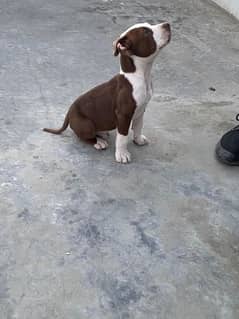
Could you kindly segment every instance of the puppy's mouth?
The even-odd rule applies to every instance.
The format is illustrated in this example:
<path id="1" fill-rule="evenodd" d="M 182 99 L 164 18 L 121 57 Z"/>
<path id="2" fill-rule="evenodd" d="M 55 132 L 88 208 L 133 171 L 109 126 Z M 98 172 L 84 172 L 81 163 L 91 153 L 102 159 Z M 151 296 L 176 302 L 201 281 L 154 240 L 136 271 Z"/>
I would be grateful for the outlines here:
<path id="1" fill-rule="evenodd" d="M 167 45 L 171 40 L 171 32 L 164 32 L 163 36 L 162 37 L 161 43 L 158 48 L 161 49 Z"/>
<path id="2" fill-rule="evenodd" d="M 171 32 L 168 33 L 168 38 L 167 42 L 168 44 L 171 40 Z"/>

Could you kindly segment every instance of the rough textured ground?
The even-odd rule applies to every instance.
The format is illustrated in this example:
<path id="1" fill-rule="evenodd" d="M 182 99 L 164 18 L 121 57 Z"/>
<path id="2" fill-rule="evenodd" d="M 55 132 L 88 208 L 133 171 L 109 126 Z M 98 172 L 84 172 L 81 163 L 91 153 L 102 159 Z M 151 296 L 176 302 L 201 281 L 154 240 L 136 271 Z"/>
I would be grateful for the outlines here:
<path id="1" fill-rule="evenodd" d="M 239 110 L 239 23 L 213 4 L 202 0 L 121 1 L 53 0 L 1 0 L 0 5 L 0 149 L 0 319 L 176 319 L 239 319 L 239 169 L 223 167 L 214 160 L 214 145 L 224 131 L 235 125 L 234 117 Z M 62 136 L 55 136 L 41 132 L 43 126 L 59 126 L 69 105 L 80 93 L 118 73 L 118 60 L 112 56 L 111 42 L 127 27 L 138 21 L 156 22 L 167 19 L 172 23 L 173 33 L 172 42 L 162 53 L 154 67 L 155 94 L 146 113 L 145 132 L 152 143 L 143 149 L 130 144 L 133 160 L 132 164 L 124 166 L 114 162 L 113 136 L 110 149 L 100 153 L 77 140 L 69 128 Z"/>

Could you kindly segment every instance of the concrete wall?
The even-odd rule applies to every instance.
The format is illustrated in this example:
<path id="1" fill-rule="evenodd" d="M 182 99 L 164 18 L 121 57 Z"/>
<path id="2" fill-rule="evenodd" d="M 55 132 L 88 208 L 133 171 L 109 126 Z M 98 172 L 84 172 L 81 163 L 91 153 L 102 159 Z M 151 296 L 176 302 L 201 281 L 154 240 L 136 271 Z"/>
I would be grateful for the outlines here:
<path id="1" fill-rule="evenodd" d="M 212 0 L 216 3 L 232 14 L 239 19 L 239 0 Z"/>

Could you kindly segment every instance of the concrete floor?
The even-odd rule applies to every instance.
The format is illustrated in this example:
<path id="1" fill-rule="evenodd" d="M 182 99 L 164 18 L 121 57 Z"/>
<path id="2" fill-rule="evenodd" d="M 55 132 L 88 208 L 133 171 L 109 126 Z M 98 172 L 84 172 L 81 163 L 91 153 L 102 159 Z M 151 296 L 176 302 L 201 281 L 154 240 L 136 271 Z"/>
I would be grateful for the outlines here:
<path id="1" fill-rule="evenodd" d="M 192 319 L 239 319 L 239 169 L 221 166 L 214 158 L 214 146 L 222 133 L 236 124 L 234 118 L 239 109 L 239 22 L 210 2 L 202 0 L 157 0 L 144 1 L 28 0 L 2 0 L 0 4 L 1 17 L 0 22 L 0 149 L 0 319 Z M 114 163 L 113 135 L 110 149 L 100 153 L 77 140 L 69 128 L 62 136 L 55 136 L 41 132 L 43 126 L 60 126 L 70 103 L 82 92 L 118 73 L 118 59 L 112 56 L 112 41 L 127 27 L 138 21 L 170 20 L 174 34 L 171 43 L 158 58 L 154 68 L 155 93 L 146 114 L 145 133 L 152 142 L 148 147 L 139 148 L 130 143 L 133 161 L 129 166 Z"/>

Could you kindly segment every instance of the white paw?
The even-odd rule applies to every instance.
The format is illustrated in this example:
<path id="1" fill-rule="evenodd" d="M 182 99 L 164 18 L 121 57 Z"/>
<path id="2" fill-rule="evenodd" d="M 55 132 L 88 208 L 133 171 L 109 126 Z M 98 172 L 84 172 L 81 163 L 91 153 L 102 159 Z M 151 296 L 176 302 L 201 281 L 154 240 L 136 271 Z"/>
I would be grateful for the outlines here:
<path id="1" fill-rule="evenodd" d="M 131 160 L 131 154 L 126 150 L 117 150 L 115 153 L 115 157 L 117 162 L 122 163 L 129 163 Z"/>
<path id="2" fill-rule="evenodd" d="M 100 150 L 104 150 L 108 147 L 108 143 L 103 139 L 101 138 L 97 138 L 97 142 L 98 143 L 94 144 L 95 149 Z"/>
<path id="3" fill-rule="evenodd" d="M 138 145 L 142 146 L 148 144 L 149 142 L 147 138 L 143 135 L 138 135 L 140 136 L 134 137 L 134 142 Z"/>

